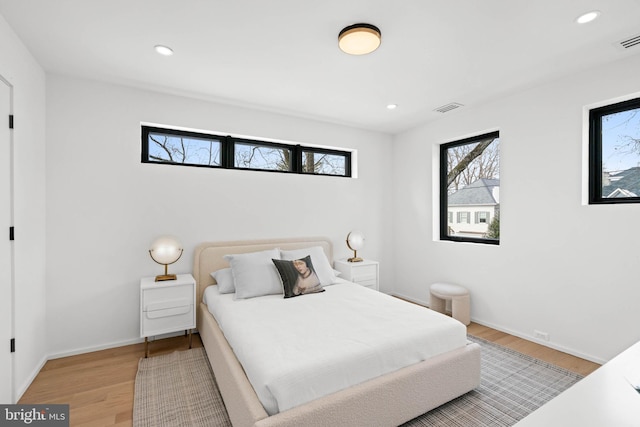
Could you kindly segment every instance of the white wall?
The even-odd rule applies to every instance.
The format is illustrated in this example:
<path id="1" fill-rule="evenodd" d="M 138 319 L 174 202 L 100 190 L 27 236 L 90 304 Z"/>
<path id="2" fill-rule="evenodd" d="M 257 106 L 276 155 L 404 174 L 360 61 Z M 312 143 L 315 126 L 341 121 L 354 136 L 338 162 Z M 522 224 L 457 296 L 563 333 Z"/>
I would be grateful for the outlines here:
<path id="1" fill-rule="evenodd" d="M 585 106 L 638 92 L 639 54 L 613 64 L 585 72 L 510 96 L 489 105 L 470 107 L 450 113 L 437 122 L 425 125 L 397 136 L 394 145 L 394 181 L 403 184 L 395 187 L 394 209 L 395 293 L 422 302 L 428 302 L 428 284 L 439 280 L 457 282 L 468 287 L 472 295 L 472 320 L 527 338 L 532 338 L 534 330 L 547 332 L 551 340 L 545 344 L 600 362 L 607 360 L 640 338 L 637 307 L 640 296 L 637 269 L 640 259 L 638 247 L 640 204 L 591 206 L 583 204 L 583 114 Z M 439 196 L 432 186 L 436 178 L 438 144 L 496 128 L 501 132 L 501 242 L 499 246 L 434 241 L 434 202 Z"/>
<path id="2" fill-rule="evenodd" d="M 160 271 L 147 255 L 148 244 L 159 234 L 171 233 L 181 238 L 188 252 L 171 270 L 178 272 L 191 271 L 193 248 L 199 241 L 290 236 L 323 235 L 333 239 L 338 256 L 348 256 L 343 240 L 349 230 L 358 228 L 368 236 L 362 255 L 381 261 L 381 288 L 426 304 L 428 283 L 439 280 L 452 280 L 468 286 L 472 293 L 472 315 L 474 320 L 530 339 L 534 329 L 550 333 L 549 345 L 598 361 L 606 360 L 640 338 L 635 316 L 640 289 L 633 271 L 640 258 L 636 250 L 638 205 L 592 206 L 583 205 L 583 106 L 638 92 L 639 55 L 505 98 L 494 104 L 454 111 L 440 119 L 392 138 L 383 134 L 236 107 L 55 75 L 47 77 L 46 106 L 46 160 L 45 151 L 44 73 L 4 22 L 0 19 L 0 73 L 15 85 L 16 143 L 16 333 L 20 355 L 16 378 L 19 387 L 27 383 L 46 353 L 56 356 L 138 341 L 138 279 Z M 348 179 L 140 164 L 140 121 L 358 149 L 359 179 Z M 501 246 L 438 242 L 433 236 L 437 144 L 495 129 L 501 130 Z M 289 198 L 281 197 L 281 188 L 292 190 Z M 46 251 L 46 330 L 45 325 L 45 247 Z"/>
<path id="3" fill-rule="evenodd" d="M 351 229 L 358 228 L 367 235 L 367 245 L 361 255 L 381 261 L 382 289 L 391 287 L 390 251 L 391 136 L 340 126 L 124 87 L 52 75 L 47 78 L 47 278 L 48 350 L 54 356 L 121 344 L 139 340 L 139 277 L 159 274 L 162 268 L 151 260 L 147 251 L 152 240 L 162 234 L 174 234 L 184 243 L 186 256 L 169 269 L 174 272 L 191 272 L 194 246 L 201 241 L 304 236 L 326 236 L 333 240 L 337 257 L 349 255 L 343 240 Z M 358 179 L 352 179 L 142 164 L 140 160 L 140 121 L 354 149 L 358 150 Z"/>
<path id="4" fill-rule="evenodd" d="M 45 73 L 2 17 L 0 16 L 0 73 L 13 87 L 13 111 L 15 119 L 14 140 L 14 224 L 17 238 L 14 243 L 15 263 L 14 327 L 16 342 L 14 380 L 16 397 L 20 397 L 45 361 L 46 354 L 45 341 L 45 147 Z M 2 126 L 6 125 L 7 118 L 2 117 Z M 0 343 L 5 350 L 8 343 Z M 4 237 L 7 230 L 0 230 Z"/>

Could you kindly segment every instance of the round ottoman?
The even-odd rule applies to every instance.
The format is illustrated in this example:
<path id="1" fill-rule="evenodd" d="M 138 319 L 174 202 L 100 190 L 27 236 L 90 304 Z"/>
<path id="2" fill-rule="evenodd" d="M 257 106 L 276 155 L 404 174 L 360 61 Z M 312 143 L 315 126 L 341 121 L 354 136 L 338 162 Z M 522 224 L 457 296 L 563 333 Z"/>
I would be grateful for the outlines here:
<path id="1" fill-rule="evenodd" d="M 469 291 L 462 286 L 452 284 L 439 282 L 441 283 L 435 283 L 430 286 L 430 308 L 441 313 L 445 313 L 446 301 L 450 299 L 451 303 L 452 317 L 459 321 L 465 325 L 469 325 L 470 321 L 470 298 Z"/>

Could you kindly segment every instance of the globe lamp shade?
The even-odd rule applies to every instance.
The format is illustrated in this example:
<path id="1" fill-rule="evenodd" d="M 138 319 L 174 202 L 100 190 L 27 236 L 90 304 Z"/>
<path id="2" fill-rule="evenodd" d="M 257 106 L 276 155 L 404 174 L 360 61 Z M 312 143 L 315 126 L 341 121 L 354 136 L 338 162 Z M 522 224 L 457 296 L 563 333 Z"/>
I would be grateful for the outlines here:
<path id="1" fill-rule="evenodd" d="M 347 236 L 346 242 L 349 249 L 354 250 L 354 257 L 348 258 L 347 262 L 360 262 L 364 260 L 357 256 L 357 251 L 363 248 L 365 239 L 362 233 L 358 231 L 351 231 Z"/>
<path id="2" fill-rule="evenodd" d="M 164 236 L 155 240 L 152 244 L 149 253 L 152 259 L 157 263 L 164 266 L 164 274 L 156 276 L 155 281 L 176 280 L 176 274 L 168 274 L 168 265 L 174 263 L 179 260 L 183 252 L 182 244 L 175 238 L 168 236 Z"/>

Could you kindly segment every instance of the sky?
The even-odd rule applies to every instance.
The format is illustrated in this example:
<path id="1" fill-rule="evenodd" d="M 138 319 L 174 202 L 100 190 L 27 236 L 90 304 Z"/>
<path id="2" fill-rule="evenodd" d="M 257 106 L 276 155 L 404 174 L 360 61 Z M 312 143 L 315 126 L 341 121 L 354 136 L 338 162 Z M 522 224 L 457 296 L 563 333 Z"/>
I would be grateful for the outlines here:
<path id="1" fill-rule="evenodd" d="M 624 170 L 628 169 L 632 167 L 640 166 L 640 150 L 630 150 L 629 145 L 624 146 L 629 137 L 640 139 L 640 108 L 605 116 L 602 125 L 602 153 L 603 169 L 610 172 Z"/>

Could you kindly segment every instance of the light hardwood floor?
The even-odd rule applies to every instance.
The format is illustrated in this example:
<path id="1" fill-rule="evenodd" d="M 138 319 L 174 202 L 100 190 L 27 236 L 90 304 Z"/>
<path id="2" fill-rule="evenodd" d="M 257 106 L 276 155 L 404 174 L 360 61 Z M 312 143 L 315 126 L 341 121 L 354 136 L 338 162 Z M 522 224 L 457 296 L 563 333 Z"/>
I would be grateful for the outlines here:
<path id="1" fill-rule="evenodd" d="M 516 337 L 476 323 L 472 323 L 466 328 L 469 334 L 531 356 L 536 358 L 585 376 L 597 369 L 600 365 L 596 363 L 564 353 L 536 343 Z"/>
<path id="2" fill-rule="evenodd" d="M 48 361 L 21 399 L 19 403 L 41 404 L 69 404 L 71 426 L 132 426 L 134 383 L 139 359 L 144 356 L 144 344 L 131 345 Z M 546 361 L 581 374 L 586 375 L 596 369 L 599 365 L 484 326 L 473 323 L 467 328 L 470 334 Z M 150 342 L 150 357 L 187 348 L 187 340 L 184 336 Z M 193 347 L 203 346 L 197 334 L 193 337 Z"/>
<path id="3" fill-rule="evenodd" d="M 87 427 L 92 426 L 132 426 L 134 385 L 138 362 L 144 355 L 144 343 L 110 349 L 52 360 L 47 362 L 34 381 L 21 398 L 19 403 L 40 404 L 70 404 L 70 425 Z M 186 350 L 188 346 L 188 338 L 181 336 L 149 342 L 149 357 L 178 350 Z M 201 347 L 202 343 L 198 334 L 193 334 L 192 347 Z"/>

